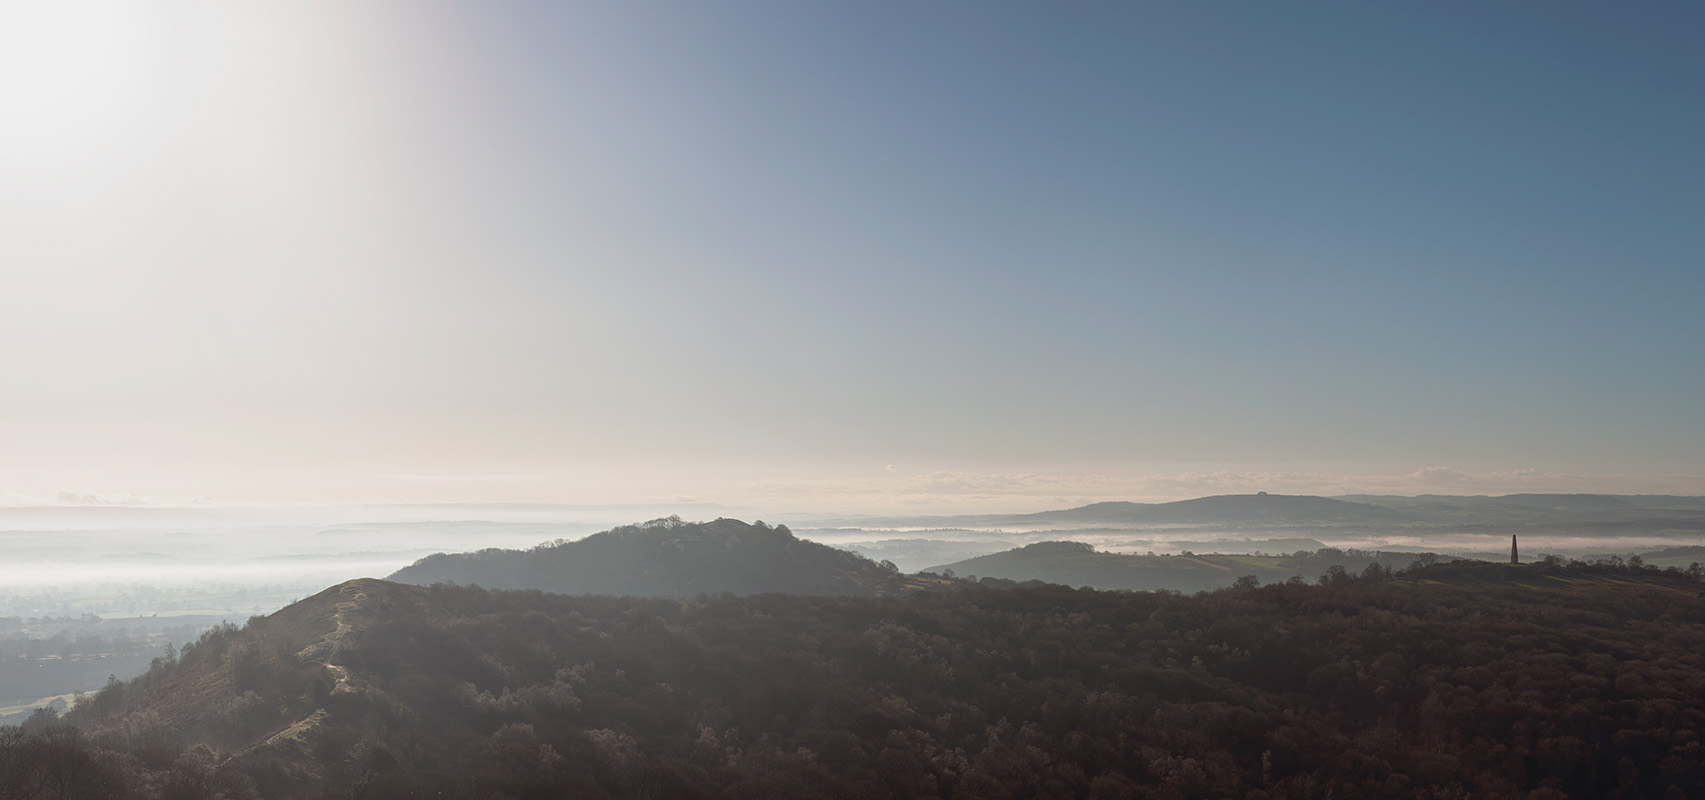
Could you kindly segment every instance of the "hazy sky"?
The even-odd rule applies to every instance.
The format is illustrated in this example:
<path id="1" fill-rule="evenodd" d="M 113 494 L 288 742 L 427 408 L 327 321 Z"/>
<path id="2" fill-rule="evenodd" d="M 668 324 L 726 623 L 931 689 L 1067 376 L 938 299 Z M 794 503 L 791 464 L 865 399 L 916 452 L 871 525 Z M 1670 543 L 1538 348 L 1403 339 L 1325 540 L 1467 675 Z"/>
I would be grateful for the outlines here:
<path id="1" fill-rule="evenodd" d="M 1282 3 L 282 2 L 6 3 L 0 18 L 0 503 L 481 501 L 628 502 L 688 498 L 791 510 L 1034 508 L 1083 499 L 1170 499 L 1224 491 L 1589 491 L 1705 493 L 1705 8 L 1694 4 Z"/>

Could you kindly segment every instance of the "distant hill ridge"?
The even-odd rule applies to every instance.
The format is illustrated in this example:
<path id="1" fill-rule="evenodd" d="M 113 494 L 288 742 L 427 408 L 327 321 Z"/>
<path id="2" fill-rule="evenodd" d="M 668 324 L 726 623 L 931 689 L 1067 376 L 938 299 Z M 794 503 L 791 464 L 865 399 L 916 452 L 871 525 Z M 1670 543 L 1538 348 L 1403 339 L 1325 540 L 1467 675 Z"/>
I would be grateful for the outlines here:
<path id="1" fill-rule="evenodd" d="M 941 527 L 1023 527 L 1100 525 L 1104 526 L 1207 525 L 1275 527 L 1404 524 L 1417 519 L 1411 511 L 1380 504 L 1306 495 L 1259 494 L 1220 495 L 1162 503 L 1106 501 L 1073 508 L 1022 514 L 991 514 L 938 516 L 857 518 L 856 523 L 862 527 L 931 525 Z"/>
<path id="2" fill-rule="evenodd" d="M 490 549 L 472 553 L 431 555 L 393 574 L 389 580 L 420 585 L 442 582 L 477 585 L 490 589 L 532 589 L 569 594 L 633 595 L 654 597 L 728 593 L 746 595 L 772 592 L 805 595 L 871 595 L 903 590 L 909 583 L 898 572 L 857 554 L 797 538 L 785 527 L 725 519 L 691 524 L 674 517 L 614 529 L 571 542 L 560 541 L 524 551 Z"/>
<path id="3" fill-rule="evenodd" d="M 1562 524 L 1585 530 L 1633 524 L 1671 528 L 1670 521 L 1690 529 L 1705 524 L 1705 497 L 1681 496 L 1523 493 L 1498 496 L 1419 495 L 1415 496 L 1358 494 L 1333 497 L 1258 493 L 1211 496 L 1163 503 L 1107 501 L 1072 508 L 1020 514 L 1000 514 L 843 517 L 789 520 L 813 528 L 940 528 L 1062 530 L 1096 527 L 1127 528 L 1210 526 L 1241 528 L 1439 527 L 1444 526 Z"/>
<path id="4" fill-rule="evenodd" d="M 1379 506 L 1308 495 L 1278 495 L 1264 493 L 1214 496 L 1157 504 L 1122 502 L 1103 502 L 1072 509 L 1024 515 L 1028 519 L 1053 522 L 1133 522 L 1155 524 L 1257 524 L 1272 525 L 1295 524 L 1398 522 L 1409 520 L 1410 516 L 1404 512 Z"/>
<path id="5" fill-rule="evenodd" d="M 1418 495 L 1413 497 L 1381 495 L 1349 495 L 1337 499 L 1395 510 L 1423 522 L 1435 524 L 1564 524 L 1578 527 L 1609 524 L 1644 523 L 1650 525 L 1659 520 L 1673 520 L 1696 524 L 1705 516 L 1705 498 L 1672 496 L 1634 495 L 1519 493 L 1499 496 Z"/>

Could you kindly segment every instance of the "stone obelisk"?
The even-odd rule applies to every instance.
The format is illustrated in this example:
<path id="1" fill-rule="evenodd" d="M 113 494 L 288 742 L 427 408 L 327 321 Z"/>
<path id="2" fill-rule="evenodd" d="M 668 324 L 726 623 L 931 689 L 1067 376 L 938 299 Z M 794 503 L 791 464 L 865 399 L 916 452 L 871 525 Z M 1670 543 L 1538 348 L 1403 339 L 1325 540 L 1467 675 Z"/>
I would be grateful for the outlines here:
<path id="1" fill-rule="evenodd" d="M 1519 564 L 1519 561 L 1517 545 L 1517 539 L 1516 535 L 1512 535 L 1511 549 L 1510 554 L 1510 564 Z"/>

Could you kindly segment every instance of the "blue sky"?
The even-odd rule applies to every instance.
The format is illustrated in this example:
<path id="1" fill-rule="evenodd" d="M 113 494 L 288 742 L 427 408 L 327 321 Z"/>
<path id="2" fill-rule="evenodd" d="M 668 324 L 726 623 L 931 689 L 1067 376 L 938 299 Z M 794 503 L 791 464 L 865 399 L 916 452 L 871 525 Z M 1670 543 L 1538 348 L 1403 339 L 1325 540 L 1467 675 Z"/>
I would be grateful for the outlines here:
<path id="1" fill-rule="evenodd" d="M 1701 421 L 1705 219 L 1705 12 L 1681 5 L 1499 4 L 404 3 L 347 8 L 327 2 L 235 9 L 108 5 L 86 16 L 42 12 L 7 27 L 32 32 L 6 86 L 31 122 L 0 140 L 17 234 L 0 245 L 17 289 L 0 301 L 7 461 L 0 494 L 33 499 L 67 491 L 257 502 L 448 499 L 595 502 L 672 497 L 844 508 L 1041 506 L 1082 499 L 1165 499 L 1219 490 L 1705 492 L 1705 422 Z"/>

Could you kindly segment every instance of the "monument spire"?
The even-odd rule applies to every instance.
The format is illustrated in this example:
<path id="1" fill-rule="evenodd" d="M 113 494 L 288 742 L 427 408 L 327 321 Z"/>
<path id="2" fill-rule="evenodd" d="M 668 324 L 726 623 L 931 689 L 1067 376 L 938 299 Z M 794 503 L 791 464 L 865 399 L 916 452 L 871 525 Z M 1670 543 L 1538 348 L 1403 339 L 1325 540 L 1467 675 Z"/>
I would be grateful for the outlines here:
<path id="1" fill-rule="evenodd" d="M 1517 539 L 1516 535 L 1512 534 L 1510 557 L 1510 564 L 1519 564 L 1517 544 Z"/>

